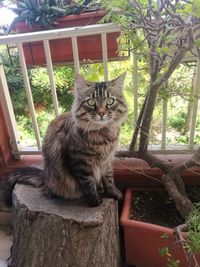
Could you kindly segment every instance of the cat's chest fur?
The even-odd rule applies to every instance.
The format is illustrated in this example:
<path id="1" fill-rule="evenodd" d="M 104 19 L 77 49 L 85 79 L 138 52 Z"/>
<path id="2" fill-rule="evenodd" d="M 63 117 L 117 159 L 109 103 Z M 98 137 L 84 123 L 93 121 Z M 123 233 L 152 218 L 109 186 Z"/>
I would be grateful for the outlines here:
<path id="1" fill-rule="evenodd" d="M 78 133 L 80 141 L 81 139 L 81 144 L 80 149 L 84 151 L 87 151 L 94 154 L 93 162 L 94 161 L 96 161 L 97 165 L 105 163 L 103 162 L 108 160 L 108 158 L 112 157 L 118 143 L 119 129 L 117 128 L 112 127 L 108 128 L 103 128 L 99 130 L 96 130 L 85 133 L 80 131 Z"/>
<path id="2" fill-rule="evenodd" d="M 93 169 L 93 175 L 98 184 L 101 179 L 102 175 L 106 174 L 107 166 L 110 164 L 117 146 L 118 142 L 118 129 L 114 129 L 104 128 L 106 129 L 102 129 L 99 131 L 95 131 L 89 132 L 87 136 L 84 136 L 84 138 L 81 146 L 81 150 L 84 151 L 89 151 L 94 156 L 89 156 L 86 160 L 88 164 L 89 166 L 90 164 L 92 171 Z"/>

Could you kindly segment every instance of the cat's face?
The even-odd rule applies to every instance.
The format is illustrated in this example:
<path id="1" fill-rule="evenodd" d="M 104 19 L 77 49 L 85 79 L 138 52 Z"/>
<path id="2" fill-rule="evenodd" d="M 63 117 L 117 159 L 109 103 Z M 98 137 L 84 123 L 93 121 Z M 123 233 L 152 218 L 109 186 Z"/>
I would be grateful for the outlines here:
<path id="1" fill-rule="evenodd" d="M 106 82 L 99 82 L 97 83 L 93 82 L 89 82 L 85 80 L 79 75 L 77 75 L 76 80 L 76 93 L 75 100 L 73 108 L 73 112 L 77 122 L 81 127 L 88 127 L 89 124 L 91 129 L 95 127 L 101 128 L 113 123 L 119 126 L 124 119 L 127 112 L 127 106 L 123 96 L 123 86 L 125 75 L 126 74 L 122 74 L 121 76 L 114 80 Z"/>

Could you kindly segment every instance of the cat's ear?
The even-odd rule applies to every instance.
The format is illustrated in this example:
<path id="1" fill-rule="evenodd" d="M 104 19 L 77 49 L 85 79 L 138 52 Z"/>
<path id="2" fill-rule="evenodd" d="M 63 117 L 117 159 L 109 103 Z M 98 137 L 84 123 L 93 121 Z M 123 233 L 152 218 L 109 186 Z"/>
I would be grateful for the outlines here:
<path id="1" fill-rule="evenodd" d="M 90 82 L 86 81 L 80 74 L 75 74 L 76 87 L 79 91 L 79 88 L 83 90 L 85 88 L 89 86 L 90 86 Z"/>
<path id="2" fill-rule="evenodd" d="M 114 80 L 115 85 L 116 85 L 121 88 L 123 88 L 125 78 L 126 74 L 126 72 L 124 72 L 124 73 L 119 76 L 119 77 Z"/>
<path id="3" fill-rule="evenodd" d="M 86 85 L 86 81 L 84 79 L 80 74 L 76 73 L 75 76 L 76 85 L 79 89 L 79 87 L 84 87 Z"/>

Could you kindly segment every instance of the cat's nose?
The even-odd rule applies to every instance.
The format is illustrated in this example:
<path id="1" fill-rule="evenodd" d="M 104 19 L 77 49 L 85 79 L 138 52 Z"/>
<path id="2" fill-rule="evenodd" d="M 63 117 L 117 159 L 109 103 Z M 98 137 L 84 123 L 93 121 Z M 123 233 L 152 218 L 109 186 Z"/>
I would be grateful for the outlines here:
<path id="1" fill-rule="evenodd" d="M 97 114 L 98 112 L 98 114 L 102 119 L 103 117 L 106 113 L 106 110 L 103 108 L 99 108 Z"/>

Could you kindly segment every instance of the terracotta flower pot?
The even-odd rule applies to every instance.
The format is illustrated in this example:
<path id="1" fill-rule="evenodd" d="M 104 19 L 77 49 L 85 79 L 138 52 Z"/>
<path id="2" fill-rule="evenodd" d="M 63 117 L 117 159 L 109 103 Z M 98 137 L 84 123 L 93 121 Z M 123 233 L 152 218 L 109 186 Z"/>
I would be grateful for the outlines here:
<path id="1" fill-rule="evenodd" d="M 87 60 L 98 61 L 102 60 L 101 35 L 100 34 L 96 35 L 84 36 L 77 38 L 78 43 L 79 57 L 80 61 Z M 71 15 L 56 19 L 57 24 L 54 28 L 60 28 L 81 26 L 95 24 L 105 15 L 105 12 L 101 11 L 97 12 L 91 12 L 85 13 L 78 15 Z M 71 38 L 65 38 L 67 39 L 50 40 L 50 49 L 53 63 L 57 63 L 61 64 L 73 62 L 73 58 L 72 45 Z M 42 42 L 34 42 L 30 43 L 23 44 L 23 47 L 26 63 L 28 66 L 35 65 L 45 65 L 46 63 L 45 54 Z M 118 48 L 118 44 L 117 40 L 120 35 L 120 32 L 116 32 L 107 34 L 107 38 L 108 56 L 109 59 L 114 59 L 119 57 Z M 33 27 L 29 27 L 25 22 L 16 23 L 15 30 L 18 33 L 32 32 L 42 30 L 37 24 Z"/>
<path id="2" fill-rule="evenodd" d="M 141 187 L 148 188 L 158 188 L 162 187 L 161 177 L 164 173 L 158 168 L 151 168 L 147 163 L 140 159 L 134 158 L 127 158 L 122 160 L 118 159 L 113 161 L 113 171 L 115 183 L 119 189 L 124 190 L 128 187 L 141 188 Z M 182 172 L 181 176 L 183 180 L 185 185 L 200 185 L 200 181 L 199 177 L 200 173 L 200 167 L 193 167 L 192 170 L 188 169 Z M 170 158 L 172 162 L 175 162 L 175 165 L 183 162 L 192 156 L 188 154 L 170 154 L 168 155 L 158 155 L 163 160 L 169 161 Z"/>
<path id="3" fill-rule="evenodd" d="M 167 247 L 172 255 L 173 259 L 179 260 L 180 264 L 179 267 L 195 267 L 195 262 L 191 261 L 190 265 L 189 265 L 182 247 L 176 246 L 174 241 L 173 230 L 169 228 L 153 224 L 134 220 L 130 219 L 131 203 L 131 198 L 134 197 L 134 191 L 144 191 L 148 189 L 138 189 L 128 188 L 125 195 L 124 204 L 120 220 L 121 225 L 123 226 L 124 234 L 124 242 L 126 258 L 126 264 L 133 265 L 143 267 L 166 267 L 168 262 L 166 257 L 162 257 L 159 251 L 163 248 Z M 163 235 L 167 235 L 168 239 L 161 238 Z M 197 259 L 200 264 L 200 256 L 198 253 Z"/>

